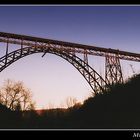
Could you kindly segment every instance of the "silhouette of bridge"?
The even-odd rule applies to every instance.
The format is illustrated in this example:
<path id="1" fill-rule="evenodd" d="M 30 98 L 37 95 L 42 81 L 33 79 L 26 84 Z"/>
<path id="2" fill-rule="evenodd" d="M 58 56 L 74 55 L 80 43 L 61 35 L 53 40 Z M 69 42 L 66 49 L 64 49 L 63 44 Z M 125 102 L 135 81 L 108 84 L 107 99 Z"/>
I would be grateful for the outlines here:
<path id="1" fill-rule="evenodd" d="M 93 90 L 95 94 L 96 94 L 102 91 L 105 91 L 109 84 L 110 85 L 116 83 L 122 83 L 123 81 L 123 76 L 121 68 L 120 59 L 140 62 L 140 54 L 133 53 L 109 48 L 103 48 L 99 47 L 80 44 L 61 41 L 42 38 L 16 34 L 10 33 L 0 32 L 0 42 L 5 43 L 6 51 L 3 57 L 0 58 L 0 72 L 16 61 L 26 56 L 36 53 L 43 53 L 42 57 L 47 53 L 55 54 L 56 55 L 61 57 L 66 60 L 74 66 L 83 76 L 89 84 Z M 94 68 L 89 65 L 88 61 L 88 57 L 89 55 L 93 55 L 105 57 L 105 78 L 102 77 Z M 19 45 L 19 49 L 9 52 L 9 44 L 14 44 Z M 84 57 L 82 58 L 81 58 L 76 54 L 80 54 Z"/>

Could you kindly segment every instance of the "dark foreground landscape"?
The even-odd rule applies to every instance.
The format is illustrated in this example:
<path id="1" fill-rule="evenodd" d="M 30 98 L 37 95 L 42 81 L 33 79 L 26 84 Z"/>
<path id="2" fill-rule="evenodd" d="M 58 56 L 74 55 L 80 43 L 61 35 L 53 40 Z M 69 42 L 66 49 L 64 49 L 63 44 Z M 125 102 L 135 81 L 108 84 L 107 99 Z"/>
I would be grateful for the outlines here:
<path id="1" fill-rule="evenodd" d="M 32 128 L 43 129 L 43 128 L 47 129 L 51 129 L 55 128 L 57 129 L 61 128 L 68 129 L 68 128 L 73 129 L 71 128 L 80 129 L 107 129 L 105 128 L 114 129 L 119 129 L 117 128 L 126 129 L 131 129 L 140 128 L 140 75 L 137 75 L 128 80 L 125 84 L 118 84 L 114 86 L 112 86 L 110 91 L 107 93 L 101 94 L 94 97 L 95 98 L 91 97 L 85 101 L 83 105 L 77 104 L 73 107 L 66 109 L 52 109 L 44 111 L 43 111 L 41 115 L 40 115 L 33 110 L 34 111 L 26 111 L 22 112 L 18 111 L 12 111 L 6 107 L 2 105 L 0 105 L 0 128 L 2 129 L 7 128 L 5 129 L 11 128 L 9 129 L 17 128 L 19 129 L 22 128 L 28 129 Z"/>

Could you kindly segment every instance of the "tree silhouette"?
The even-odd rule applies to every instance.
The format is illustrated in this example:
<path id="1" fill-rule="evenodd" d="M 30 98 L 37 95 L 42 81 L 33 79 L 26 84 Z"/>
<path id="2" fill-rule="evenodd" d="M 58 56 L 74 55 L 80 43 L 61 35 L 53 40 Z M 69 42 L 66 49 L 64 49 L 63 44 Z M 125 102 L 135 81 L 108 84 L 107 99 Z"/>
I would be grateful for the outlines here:
<path id="1" fill-rule="evenodd" d="M 23 82 L 16 82 L 9 79 L 5 81 L 4 85 L 0 90 L 0 103 L 6 106 L 10 109 L 13 110 L 29 110 L 34 109 L 35 102 L 34 104 L 32 101 L 32 95 L 30 90 L 24 86 Z"/>
<path id="2" fill-rule="evenodd" d="M 77 99 L 72 97 L 68 97 L 66 100 L 66 104 L 68 108 L 72 107 L 73 106 L 77 103 Z"/>

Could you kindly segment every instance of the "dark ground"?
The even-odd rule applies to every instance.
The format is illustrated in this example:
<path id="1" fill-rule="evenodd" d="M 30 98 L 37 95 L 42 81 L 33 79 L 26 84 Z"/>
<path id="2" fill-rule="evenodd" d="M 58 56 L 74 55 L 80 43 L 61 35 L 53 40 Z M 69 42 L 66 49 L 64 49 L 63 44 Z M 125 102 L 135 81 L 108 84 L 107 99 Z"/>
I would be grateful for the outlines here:
<path id="1" fill-rule="evenodd" d="M 117 129 L 115 128 L 122 129 L 131 129 L 140 128 L 140 75 L 137 75 L 128 80 L 125 84 L 118 84 L 114 86 L 112 86 L 110 91 L 107 93 L 101 94 L 94 97 L 95 98 L 92 97 L 85 101 L 83 105 L 78 105 L 78 104 L 66 110 L 64 109 L 54 109 L 46 111 L 40 115 L 38 115 L 35 111 L 21 112 L 14 112 L 8 109 L 4 106 L 0 104 L 0 129 L 7 128 L 44 128 L 48 129 L 53 128 L 58 128 L 56 129 L 62 128 L 66 129 L 68 128 L 85 129 L 90 128 L 95 129 L 99 128 L 100 129 L 107 129 L 105 128 L 113 129 Z"/>

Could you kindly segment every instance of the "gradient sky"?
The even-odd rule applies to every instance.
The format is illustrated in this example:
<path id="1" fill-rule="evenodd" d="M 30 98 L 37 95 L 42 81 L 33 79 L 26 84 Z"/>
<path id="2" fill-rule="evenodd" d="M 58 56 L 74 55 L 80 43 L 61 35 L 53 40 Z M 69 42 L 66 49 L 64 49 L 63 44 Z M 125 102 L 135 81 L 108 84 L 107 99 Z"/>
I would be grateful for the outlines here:
<path id="1" fill-rule="evenodd" d="M 139 53 L 140 51 L 140 6 L 72 6 L 49 6 L 0 6 L 0 31 L 34 36 L 53 39 L 84 44 L 93 45 L 101 47 L 118 49 L 128 51 Z M 37 108 L 56 107 L 65 106 L 67 96 L 77 98 L 78 101 L 82 101 L 86 98 L 91 94 L 91 89 L 90 87 L 80 73 L 70 64 L 61 58 L 57 56 L 51 54 L 47 54 L 42 58 L 42 54 L 34 54 L 21 59 L 10 66 L 0 73 L 0 86 L 3 84 L 4 80 L 9 78 L 18 81 L 23 81 L 27 87 L 31 89 L 33 93 L 33 98 L 37 104 Z M 136 62 L 127 61 L 121 61 L 122 65 L 122 69 L 125 77 L 131 76 L 132 72 L 129 64 L 133 64 L 133 67 L 136 72 L 140 72 L 139 68 L 140 64 Z M 94 67 L 102 76 L 104 72 L 104 58 L 92 56 L 90 59 L 90 65 Z M 4 51 L 5 45 L 1 44 L 0 56 L 4 55 Z M 11 50 L 14 49 L 15 46 L 11 46 Z"/>

